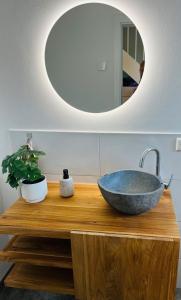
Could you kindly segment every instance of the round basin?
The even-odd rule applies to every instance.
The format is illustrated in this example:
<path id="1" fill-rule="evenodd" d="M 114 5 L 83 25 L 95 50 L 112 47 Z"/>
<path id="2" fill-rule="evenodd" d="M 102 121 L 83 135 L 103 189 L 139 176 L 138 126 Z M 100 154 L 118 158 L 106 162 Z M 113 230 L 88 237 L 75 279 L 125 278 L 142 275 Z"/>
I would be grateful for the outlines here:
<path id="1" fill-rule="evenodd" d="M 144 172 L 133 170 L 122 170 L 102 176 L 98 181 L 98 185 L 103 196 L 106 201 L 116 210 L 126 214 L 134 215 L 143 213 L 154 207 L 159 201 L 164 189 L 164 184 L 162 183 L 160 178 L 152 174 Z"/>

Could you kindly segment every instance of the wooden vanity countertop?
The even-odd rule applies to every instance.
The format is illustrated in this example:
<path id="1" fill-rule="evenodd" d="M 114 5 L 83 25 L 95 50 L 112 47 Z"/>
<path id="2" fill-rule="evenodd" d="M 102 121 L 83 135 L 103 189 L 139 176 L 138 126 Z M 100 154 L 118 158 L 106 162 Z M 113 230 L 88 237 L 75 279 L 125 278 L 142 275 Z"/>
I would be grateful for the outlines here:
<path id="1" fill-rule="evenodd" d="M 71 231 L 85 231 L 136 236 L 148 236 L 156 238 L 179 239 L 179 230 L 177 224 L 170 191 L 164 191 L 163 195 L 156 207 L 146 213 L 135 216 L 130 216 L 119 213 L 111 208 L 103 198 L 96 184 L 75 184 L 75 195 L 70 198 L 61 198 L 59 195 L 59 187 L 58 183 L 49 183 L 49 194 L 43 202 L 36 204 L 30 204 L 19 198 L 15 203 L 0 216 L 0 234 L 12 234 L 28 236 L 36 236 L 58 238 L 70 238 Z"/>

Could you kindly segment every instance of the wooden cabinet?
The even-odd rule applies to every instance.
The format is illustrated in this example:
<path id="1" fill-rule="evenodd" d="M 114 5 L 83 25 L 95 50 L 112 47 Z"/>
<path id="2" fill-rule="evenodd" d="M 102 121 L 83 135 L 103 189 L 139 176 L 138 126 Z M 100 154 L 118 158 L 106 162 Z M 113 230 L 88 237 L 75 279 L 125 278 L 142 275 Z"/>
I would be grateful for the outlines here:
<path id="1" fill-rule="evenodd" d="M 78 300 L 111 300 L 115 299 L 126 300 L 173 300 L 175 293 L 175 285 L 177 269 L 178 249 L 178 244 L 170 239 L 158 239 L 147 237 L 101 234 L 96 234 L 81 232 L 73 232 L 71 237 L 72 243 L 72 249 L 73 259 L 75 292 Z"/>
<path id="2" fill-rule="evenodd" d="M 80 184 L 75 187 L 75 197 L 64 199 L 59 197 L 57 184 L 49 184 L 49 194 L 44 202 L 36 204 L 28 204 L 22 199 L 17 200 L 5 213 L 0 216 L 0 234 L 13 234 L 14 236 L 7 246 L 0 253 L 0 259 L 13 262 L 14 266 L 5 280 L 5 285 L 12 287 L 42 290 L 57 293 L 73 294 L 77 300 L 175 300 L 176 281 L 179 252 L 179 232 L 169 191 L 165 191 L 157 207 L 144 214 L 137 216 L 127 216 L 114 211 L 103 199 L 96 185 L 88 185 Z"/>

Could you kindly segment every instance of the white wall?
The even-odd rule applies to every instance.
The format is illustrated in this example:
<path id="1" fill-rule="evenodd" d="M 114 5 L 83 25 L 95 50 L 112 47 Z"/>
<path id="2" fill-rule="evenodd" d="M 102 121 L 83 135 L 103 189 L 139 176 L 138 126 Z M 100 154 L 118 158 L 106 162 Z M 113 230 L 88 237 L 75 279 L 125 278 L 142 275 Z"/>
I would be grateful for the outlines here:
<path id="1" fill-rule="evenodd" d="M 63 158 L 67 166 L 73 169 L 74 173 L 82 182 L 82 177 L 92 181 L 98 176 L 106 171 L 121 167 L 136 167 L 141 151 L 149 145 L 159 146 L 163 157 L 162 172 L 164 177 L 169 176 L 172 171 L 175 175 L 175 180 L 173 186 L 173 194 L 177 212 L 177 220 L 181 221 L 180 189 L 181 179 L 180 167 L 181 159 L 181 154 L 175 152 L 174 148 L 176 135 L 164 134 L 168 132 L 181 134 L 180 115 L 181 108 L 180 95 L 181 78 L 180 74 L 181 64 L 180 56 L 181 43 L 178 37 L 180 33 L 181 1 L 177 0 L 172 1 L 168 0 L 108 0 L 103 2 L 120 9 L 130 17 L 137 26 L 143 38 L 146 56 L 146 66 L 144 76 L 139 88 L 131 99 L 121 107 L 111 112 L 97 115 L 81 112 L 71 107 L 61 100 L 52 88 L 46 74 L 44 62 L 44 47 L 49 31 L 56 19 L 68 9 L 76 5 L 85 3 L 87 1 L 59 0 L 0 0 L 0 38 L 1 42 L 0 57 L 0 159 L 11 150 L 7 134 L 8 128 L 54 130 L 79 131 L 128 132 L 142 131 L 144 135 L 125 134 L 117 135 L 113 134 L 97 135 L 84 134 L 79 138 L 75 133 L 63 137 L 52 132 L 36 137 L 37 146 L 43 147 L 47 153 L 47 171 L 52 179 L 60 170 L 55 171 L 51 156 L 58 153 L 52 146 L 52 140 L 60 143 L 61 147 L 69 146 L 69 150 L 62 151 L 63 159 L 58 157 L 60 169 L 64 166 Z M 15 197 L 1 178 L 1 191 L 3 195 L 4 207 L 8 206 Z M 24 138 L 20 132 L 16 137 L 11 134 L 11 140 L 13 147 Z M 149 135 L 149 131 L 162 133 L 162 135 Z M 84 148 L 85 155 L 81 155 L 79 147 Z M 75 153 L 71 149 L 72 145 L 77 146 Z M 76 165 L 72 164 L 76 160 Z M 151 164 L 147 167 L 152 168 Z M 102 145 L 99 151 L 97 149 Z"/>
<path id="2" fill-rule="evenodd" d="M 181 77 L 179 76 L 181 67 L 180 52 L 180 42 L 178 38 L 180 31 L 180 0 L 160 0 L 156 1 L 140 0 L 108 0 L 104 3 L 115 5 L 128 15 L 138 27 L 144 42 L 146 58 L 146 65 L 143 79 L 139 88 L 134 95 L 125 105 L 110 112 L 99 115 L 89 114 L 74 109 L 59 99 L 59 97 L 54 91 L 47 77 L 44 61 L 44 47 L 50 29 L 56 20 L 69 8 L 85 1 L 59 0 L 14 0 L 1 0 L 0 5 L 1 63 L 2 80 L 1 85 L 4 89 L 0 91 L 5 95 L 5 101 L 11 101 L 13 113 L 22 117 L 17 117 L 13 127 L 26 128 L 89 130 L 120 131 L 167 131 L 171 132 L 180 130 L 180 95 Z"/>

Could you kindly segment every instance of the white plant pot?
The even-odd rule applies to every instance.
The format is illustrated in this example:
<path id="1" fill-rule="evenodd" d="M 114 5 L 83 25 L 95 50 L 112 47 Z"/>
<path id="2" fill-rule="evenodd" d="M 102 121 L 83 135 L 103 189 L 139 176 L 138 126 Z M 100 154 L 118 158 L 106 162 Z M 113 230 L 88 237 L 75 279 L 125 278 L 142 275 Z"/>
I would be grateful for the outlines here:
<path id="1" fill-rule="evenodd" d="M 37 183 L 33 183 L 31 184 L 22 182 L 21 187 L 21 192 L 22 196 L 27 202 L 32 203 L 36 203 L 40 202 L 44 200 L 48 192 L 47 181 L 45 176 L 43 176 L 42 181 L 41 181 Z"/>

